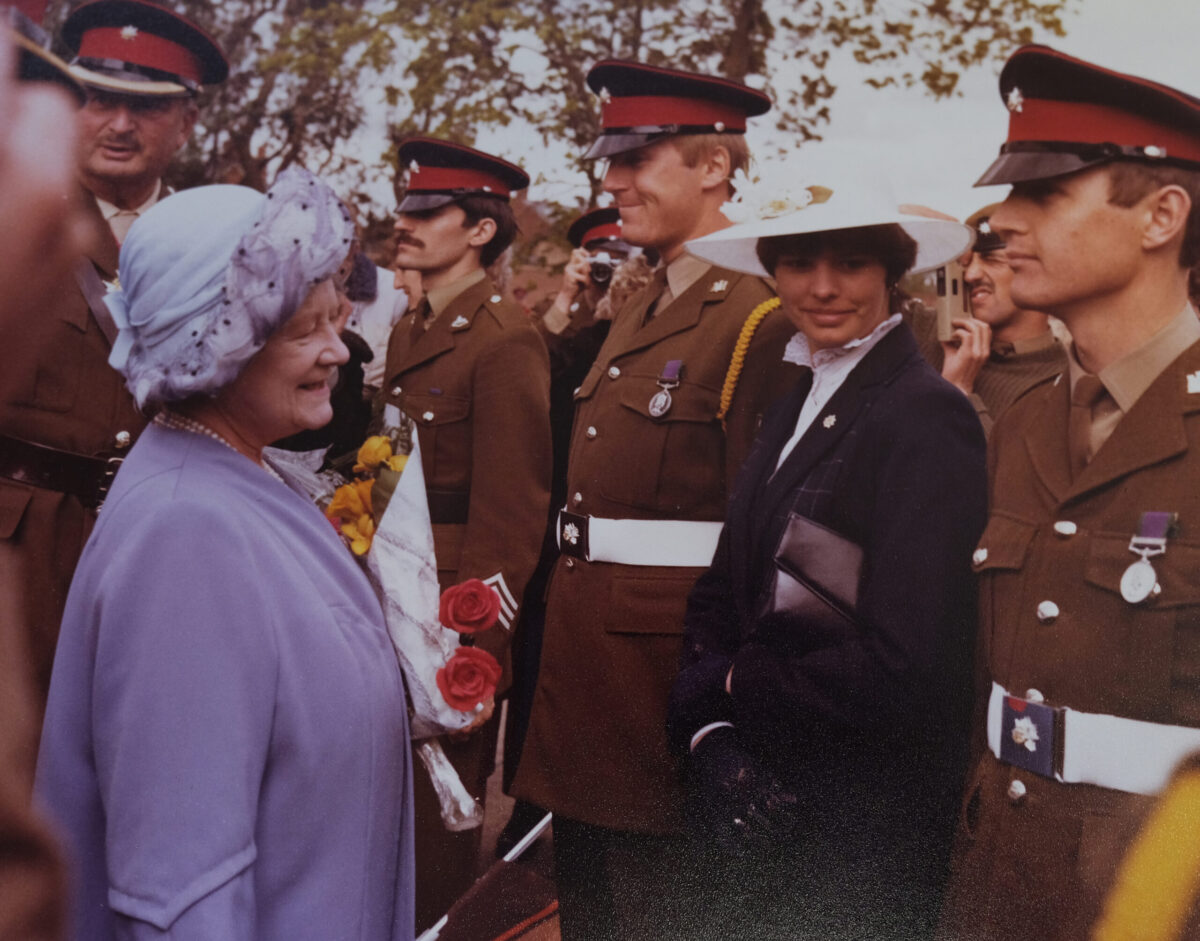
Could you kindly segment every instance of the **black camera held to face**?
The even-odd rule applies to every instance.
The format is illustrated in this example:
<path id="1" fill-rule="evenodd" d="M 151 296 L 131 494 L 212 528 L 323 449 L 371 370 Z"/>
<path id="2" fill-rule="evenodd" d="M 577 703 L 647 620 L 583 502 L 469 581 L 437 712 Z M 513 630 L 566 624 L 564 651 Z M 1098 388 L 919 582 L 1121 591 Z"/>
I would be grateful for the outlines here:
<path id="1" fill-rule="evenodd" d="M 591 256 L 589 272 L 591 282 L 598 287 L 607 287 L 612 277 L 613 272 L 617 266 L 619 260 L 614 258 L 606 251 L 601 251 Z"/>

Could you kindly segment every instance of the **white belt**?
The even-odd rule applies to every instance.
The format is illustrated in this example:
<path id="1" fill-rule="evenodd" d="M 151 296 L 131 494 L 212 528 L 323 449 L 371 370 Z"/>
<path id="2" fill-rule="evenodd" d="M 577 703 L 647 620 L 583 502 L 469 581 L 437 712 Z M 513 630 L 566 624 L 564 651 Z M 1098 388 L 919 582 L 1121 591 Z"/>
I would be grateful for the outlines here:
<path id="1" fill-rule="evenodd" d="M 1127 792 L 1152 795 L 1162 791 L 1176 766 L 1188 755 L 1200 749 L 1200 728 L 1168 725 L 1102 714 L 1083 713 L 1066 707 L 1058 707 L 1062 740 L 1055 766 L 1054 778 L 1064 783 L 1084 783 Z M 994 682 L 989 702 L 987 731 L 989 748 L 1000 759 L 1004 697 L 1011 695 Z"/>
<path id="2" fill-rule="evenodd" d="M 563 509 L 559 515 L 556 535 L 559 547 L 563 553 L 592 561 L 630 565 L 707 568 L 711 564 L 723 524 L 717 521 L 607 519 L 573 514 Z"/>

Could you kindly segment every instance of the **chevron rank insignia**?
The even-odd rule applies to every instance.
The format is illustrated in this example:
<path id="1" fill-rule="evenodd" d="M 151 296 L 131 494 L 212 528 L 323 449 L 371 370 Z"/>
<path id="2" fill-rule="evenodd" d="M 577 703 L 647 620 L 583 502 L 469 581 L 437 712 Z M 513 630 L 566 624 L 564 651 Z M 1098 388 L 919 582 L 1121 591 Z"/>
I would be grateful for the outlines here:
<path id="1" fill-rule="evenodd" d="M 497 621 L 507 630 L 511 630 L 517 614 L 517 603 L 506 583 L 502 573 L 498 572 L 482 581 L 494 590 L 500 599 L 500 611 Z"/>

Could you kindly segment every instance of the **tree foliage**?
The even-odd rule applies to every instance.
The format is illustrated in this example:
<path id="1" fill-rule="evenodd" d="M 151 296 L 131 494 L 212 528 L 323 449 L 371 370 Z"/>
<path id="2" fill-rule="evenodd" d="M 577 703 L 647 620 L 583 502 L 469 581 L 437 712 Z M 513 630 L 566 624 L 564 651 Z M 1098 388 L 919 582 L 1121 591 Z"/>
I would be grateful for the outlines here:
<path id="1" fill-rule="evenodd" d="M 281 168 L 295 161 L 354 184 L 387 163 L 382 141 L 365 139 L 366 110 L 377 97 L 392 116 L 391 143 L 411 134 L 432 134 L 472 145 L 483 130 L 506 126 L 545 146 L 565 144 L 568 159 L 596 194 L 598 168 L 580 159 L 598 132 L 598 109 L 583 80 L 592 63 L 608 57 L 626 58 L 723 75 L 765 89 L 777 104 L 771 115 L 780 131 L 804 139 L 818 137 L 829 119 L 837 88 L 829 79 L 829 65 L 839 57 L 851 57 L 870 86 L 920 86 L 936 98 L 954 94 L 964 70 L 998 62 L 1020 43 L 1063 33 L 1062 14 L 1072 0 L 618 0 L 238 0 L 175 0 L 170 4 L 214 32 L 234 65 L 229 82 L 209 95 L 200 130 L 174 175 L 177 185 L 216 180 L 238 181 L 260 187 Z M 59 0 L 52 16 L 63 17 L 68 0 Z"/>

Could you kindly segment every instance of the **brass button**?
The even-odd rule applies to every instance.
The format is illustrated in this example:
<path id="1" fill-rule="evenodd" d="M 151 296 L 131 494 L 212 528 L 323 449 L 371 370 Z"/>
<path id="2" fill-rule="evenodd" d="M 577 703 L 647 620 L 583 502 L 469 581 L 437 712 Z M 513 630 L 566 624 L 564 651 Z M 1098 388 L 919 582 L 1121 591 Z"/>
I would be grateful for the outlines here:
<path id="1" fill-rule="evenodd" d="M 1077 533 L 1077 526 L 1073 521 L 1065 520 L 1058 520 L 1053 525 L 1053 529 L 1056 534 L 1064 538 L 1069 538 Z"/>
<path id="2" fill-rule="evenodd" d="M 496 303 L 500 303 L 502 299 L 501 295 L 497 294 L 493 294 L 490 298 L 490 302 L 494 304 Z"/>
<path id="3" fill-rule="evenodd" d="M 117 432 L 114 438 L 115 446 L 119 449 L 124 449 L 130 446 L 132 440 L 132 436 L 127 430 L 122 430 Z"/>
<path id="4" fill-rule="evenodd" d="M 391 389 L 391 396 L 397 396 L 401 395 L 402 391 L 401 386 L 397 385 Z"/>
<path id="5" fill-rule="evenodd" d="M 1029 701 L 1035 703 L 1044 703 L 1045 699 L 1044 695 L 1039 690 L 1032 688 L 1027 690 L 1024 698 Z"/>
<path id="6" fill-rule="evenodd" d="M 1018 779 L 1014 779 L 1010 784 L 1007 790 L 1007 798 L 1014 804 L 1020 803 L 1025 797 L 1027 793 L 1027 789 L 1023 782 Z"/>
<path id="7" fill-rule="evenodd" d="M 972 562 L 974 566 L 981 566 L 986 562 L 989 554 L 986 548 L 981 547 L 975 550 L 972 556 Z"/>
<path id="8" fill-rule="evenodd" d="M 572 503 L 577 506 L 583 502 L 583 495 L 579 492 L 575 492 L 572 497 Z"/>
<path id="9" fill-rule="evenodd" d="M 565 566 L 569 569 L 573 569 L 575 565 L 575 559 L 568 557 L 565 561 Z"/>
<path id="10" fill-rule="evenodd" d="M 427 411 L 422 414 L 422 419 L 427 422 L 432 421 L 435 416 L 433 411 Z"/>
<path id="11" fill-rule="evenodd" d="M 608 369 L 607 374 L 609 378 L 614 380 L 620 376 L 621 371 L 618 367 L 614 365 Z"/>
<path id="12" fill-rule="evenodd" d="M 1057 619 L 1060 613 L 1060 608 L 1052 601 L 1046 600 L 1041 602 L 1037 605 L 1036 614 L 1038 620 L 1042 623 L 1046 624 L 1051 623 Z"/>
<path id="13" fill-rule="evenodd" d="M 598 433 L 596 428 L 593 426 L 589 426 L 586 430 L 585 434 L 588 439 L 592 439 L 596 438 Z"/>

